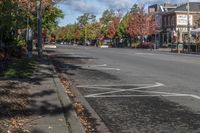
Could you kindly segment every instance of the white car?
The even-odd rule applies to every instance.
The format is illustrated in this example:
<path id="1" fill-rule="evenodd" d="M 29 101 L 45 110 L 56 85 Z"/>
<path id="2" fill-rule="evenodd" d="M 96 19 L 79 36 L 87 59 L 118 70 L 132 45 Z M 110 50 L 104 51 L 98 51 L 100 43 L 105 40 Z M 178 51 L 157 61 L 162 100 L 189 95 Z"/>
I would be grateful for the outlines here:
<path id="1" fill-rule="evenodd" d="M 109 46 L 107 45 L 101 45 L 100 48 L 109 48 Z"/>

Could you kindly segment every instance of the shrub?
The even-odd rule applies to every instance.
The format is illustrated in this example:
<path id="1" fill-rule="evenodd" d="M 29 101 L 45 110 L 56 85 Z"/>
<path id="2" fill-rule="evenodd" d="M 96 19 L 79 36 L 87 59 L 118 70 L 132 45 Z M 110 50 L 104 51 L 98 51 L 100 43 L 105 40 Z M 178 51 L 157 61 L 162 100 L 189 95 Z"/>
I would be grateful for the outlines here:
<path id="1" fill-rule="evenodd" d="M 24 56 L 25 56 L 26 52 L 26 43 L 24 39 L 20 38 L 16 39 L 9 43 L 9 44 L 7 48 L 8 54 L 9 52 L 12 57 L 21 58 Z"/>

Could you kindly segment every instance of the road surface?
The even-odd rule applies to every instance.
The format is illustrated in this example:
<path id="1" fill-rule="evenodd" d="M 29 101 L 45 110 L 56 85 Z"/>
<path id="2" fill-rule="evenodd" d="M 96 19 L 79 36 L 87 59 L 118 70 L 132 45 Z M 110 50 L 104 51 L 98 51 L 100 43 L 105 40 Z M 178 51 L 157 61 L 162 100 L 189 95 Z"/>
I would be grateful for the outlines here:
<path id="1" fill-rule="evenodd" d="M 200 133 L 200 56 L 194 55 L 181 55 L 164 52 L 145 50 L 126 49 L 86 47 L 74 46 L 58 46 L 57 49 L 49 50 L 47 51 L 55 57 L 54 63 L 60 70 L 68 75 L 75 80 L 76 85 L 79 92 L 99 116 L 112 133 Z"/>

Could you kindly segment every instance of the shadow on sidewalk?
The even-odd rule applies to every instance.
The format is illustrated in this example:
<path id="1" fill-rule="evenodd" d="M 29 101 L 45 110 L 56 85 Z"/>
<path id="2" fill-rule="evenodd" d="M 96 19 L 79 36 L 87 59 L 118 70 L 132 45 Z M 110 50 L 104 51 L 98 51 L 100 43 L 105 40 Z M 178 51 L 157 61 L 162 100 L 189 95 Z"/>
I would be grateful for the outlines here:
<path id="1" fill-rule="evenodd" d="M 18 82 L 10 82 L 5 85 L 1 85 L 0 88 L 0 94 L 1 98 L 5 98 L 5 99 L 1 99 L 0 105 L 0 119 L 5 119 L 7 118 L 27 116 L 42 115 L 56 115 L 61 114 L 64 109 L 66 113 L 66 111 L 70 111 L 72 109 L 72 105 L 70 105 L 63 107 L 63 108 L 46 100 L 47 99 L 42 99 L 43 97 L 48 96 L 54 95 L 56 92 L 53 90 L 42 90 L 39 92 L 38 92 L 31 94 L 28 93 L 29 89 L 28 87 L 16 87 L 18 86 Z M 43 100 L 39 101 L 37 101 L 35 100 L 39 98 Z M 7 98 L 11 97 L 13 99 L 7 99 Z M 11 114 L 9 113 L 7 112 L 11 112 Z"/>
<path id="2" fill-rule="evenodd" d="M 32 117 L 44 116 L 48 117 L 49 115 L 50 117 L 57 116 L 63 114 L 64 111 L 66 113 L 64 114 L 66 118 L 68 117 L 69 113 L 73 108 L 73 107 L 70 103 L 66 106 L 61 106 L 59 101 L 55 87 L 56 87 L 53 81 L 54 75 L 52 72 L 51 68 L 49 67 L 49 63 L 48 59 L 43 58 L 45 59 L 38 59 L 39 65 L 32 77 L 25 79 L 16 78 L 8 79 L 1 79 L 0 82 L 0 132 L 3 132 L 8 130 L 6 126 L 3 126 L 3 123 L 7 122 L 13 119 L 24 118 L 31 118 L 24 124 L 27 125 L 33 121 Z M 42 133 L 44 132 L 36 129 L 32 132 L 35 133 Z M 37 86 L 37 88 L 36 89 L 33 87 Z M 32 93 L 30 93 L 30 90 L 32 90 Z M 52 86 L 49 88 L 47 87 Z"/>

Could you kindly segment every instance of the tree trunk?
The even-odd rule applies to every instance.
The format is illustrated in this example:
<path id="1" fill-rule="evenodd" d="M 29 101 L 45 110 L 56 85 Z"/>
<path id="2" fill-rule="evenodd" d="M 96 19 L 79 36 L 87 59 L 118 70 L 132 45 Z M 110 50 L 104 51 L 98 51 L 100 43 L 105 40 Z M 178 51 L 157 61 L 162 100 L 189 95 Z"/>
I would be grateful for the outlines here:
<path id="1" fill-rule="evenodd" d="M 140 44 L 143 44 L 144 36 L 142 34 L 140 37 Z"/>
<path id="2" fill-rule="evenodd" d="M 38 56 L 41 57 L 42 57 L 43 53 L 42 46 L 42 20 L 41 7 L 42 7 L 41 4 L 41 0 L 38 0 L 40 1 L 36 1 L 38 2 L 37 5 L 37 16 L 38 28 L 37 26 L 38 30 L 37 28 L 38 32 L 38 43 L 37 41 L 38 45 Z"/>

